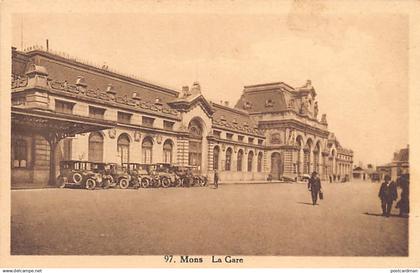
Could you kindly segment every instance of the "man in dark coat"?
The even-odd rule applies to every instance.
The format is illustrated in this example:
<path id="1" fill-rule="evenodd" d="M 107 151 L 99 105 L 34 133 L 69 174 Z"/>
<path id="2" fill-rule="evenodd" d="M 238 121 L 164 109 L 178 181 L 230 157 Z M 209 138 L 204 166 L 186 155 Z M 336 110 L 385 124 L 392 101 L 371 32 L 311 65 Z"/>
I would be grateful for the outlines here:
<path id="1" fill-rule="evenodd" d="M 214 172 L 214 188 L 216 189 L 218 188 L 218 184 L 219 178 L 218 172 L 216 169 Z"/>
<path id="2" fill-rule="evenodd" d="M 399 216 L 403 216 L 409 213 L 409 174 L 405 172 L 401 175 L 397 181 L 397 187 L 399 186 L 401 189 L 400 199 L 397 203 L 396 209 L 397 208 L 401 209 L 400 210 Z"/>
<path id="3" fill-rule="evenodd" d="M 392 210 L 392 204 L 397 198 L 397 189 L 395 183 L 391 181 L 390 177 L 389 175 L 385 175 L 385 180 L 381 185 L 378 196 L 379 197 L 381 201 L 381 205 L 383 213 L 382 215 L 388 217 L 390 216 L 391 208 Z"/>
<path id="4" fill-rule="evenodd" d="M 321 191 L 321 182 L 316 172 L 313 172 L 308 182 L 308 188 L 311 192 L 312 201 L 313 205 L 316 205 L 319 192 Z"/>

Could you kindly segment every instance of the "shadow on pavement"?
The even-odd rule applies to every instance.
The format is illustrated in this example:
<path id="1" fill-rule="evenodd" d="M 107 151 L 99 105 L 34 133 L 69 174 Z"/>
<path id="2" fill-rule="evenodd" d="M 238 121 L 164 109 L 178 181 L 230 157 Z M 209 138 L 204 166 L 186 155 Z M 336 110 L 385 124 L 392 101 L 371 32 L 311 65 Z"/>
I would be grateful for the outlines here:
<path id="1" fill-rule="evenodd" d="M 299 204 L 311 205 L 311 206 L 314 204 L 307 202 L 296 202 Z M 316 204 L 314 205 L 318 206 L 318 204 Z"/>
<path id="2" fill-rule="evenodd" d="M 363 213 L 363 214 L 371 216 L 377 216 L 386 217 L 384 216 L 380 213 L 372 213 L 367 212 Z M 409 218 L 405 216 L 401 216 L 396 214 L 390 214 L 390 217 L 406 218 Z"/>

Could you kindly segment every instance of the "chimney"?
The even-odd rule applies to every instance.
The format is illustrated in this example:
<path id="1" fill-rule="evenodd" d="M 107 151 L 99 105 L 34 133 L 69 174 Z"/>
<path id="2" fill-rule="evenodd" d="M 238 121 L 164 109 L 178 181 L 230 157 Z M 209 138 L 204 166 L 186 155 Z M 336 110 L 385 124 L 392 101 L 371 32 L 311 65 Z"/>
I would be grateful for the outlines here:
<path id="1" fill-rule="evenodd" d="M 224 106 L 229 107 L 229 101 L 224 101 Z"/>
<path id="2" fill-rule="evenodd" d="M 184 96 L 188 96 L 190 94 L 189 91 L 189 86 L 183 86 L 182 88 L 182 92 Z"/>
<path id="3" fill-rule="evenodd" d="M 48 53 L 49 49 L 49 41 L 50 40 L 46 39 L 46 50 Z"/>

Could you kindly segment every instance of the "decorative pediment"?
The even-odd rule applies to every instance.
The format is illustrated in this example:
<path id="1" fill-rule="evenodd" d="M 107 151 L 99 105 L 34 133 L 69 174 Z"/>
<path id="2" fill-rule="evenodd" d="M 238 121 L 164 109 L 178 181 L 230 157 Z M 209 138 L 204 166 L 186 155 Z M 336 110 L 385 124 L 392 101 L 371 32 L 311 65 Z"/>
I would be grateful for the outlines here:
<path id="1" fill-rule="evenodd" d="M 168 103 L 171 107 L 175 109 L 180 111 L 187 112 L 189 111 L 196 106 L 200 106 L 206 114 L 208 117 L 212 117 L 214 111 L 210 103 L 205 99 L 203 95 L 200 94 L 192 98 L 189 98 L 192 96 L 185 98 L 181 98 L 174 101 Z"/>

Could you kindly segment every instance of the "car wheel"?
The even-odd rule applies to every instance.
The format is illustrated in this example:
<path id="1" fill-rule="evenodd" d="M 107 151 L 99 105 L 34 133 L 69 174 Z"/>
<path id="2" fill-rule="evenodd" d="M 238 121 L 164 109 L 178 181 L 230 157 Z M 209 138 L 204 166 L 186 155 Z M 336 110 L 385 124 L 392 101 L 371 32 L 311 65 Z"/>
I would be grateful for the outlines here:
<path id="1" fill-rule="evenodd" d="M 161 181 L 162 185 L 164 188 L 168 188 L 169 187 L 171 183 L 169 179 L 167 177 L 163 177 Z"/>
<path id="2" fill-rule="evenodd" d="M 86 180 L 86 189 L 90 190 L 94 190 L 96 186 L 96 184 L 95 180 L 94 180 L 90 178 Z"/>
<path id="3" fill-rule="evenodd" d="M 102 188 L 107 189 L 110 187 L 110 181 L 109 180 L 104 178 L 102 184 Z"/>
<path id="4" fill-rule="evenodd" d="M 205 186 L 207 185 L 207 178 L 205 177 L 201 178 L 200 179 L 200 186 L 204 187 Z"/>
<path id="5" fill-rule="evenodd" d="M 150 185 L 150 181 L 149 179 L 144 177 L 144 178 L 141 179 L 140 186 L 144 188 L 148 188 Z"/>
<path id="6" fill-rule="evenodd" d="M 162 185 L 161 180 L 158 178 L 154 178 L 153 181 L 153 185 L 157 188 L 161 187 Z"/>
<path id="7" fill-rule="evenodd" d="M 177 178 L 175 181 L 175 185 L 176 187 L 180 187 L 183 186 L 183 179 L 181 178 Z"/>
<path id="8" fill-rule="evenodd" d="M 112 175 L 106 175 L 105 179 L 108 180 L 109 184 L 109 187 L 113 186 L 111 187 L 114 187 L 115 186 L 114 181 L 114 179 Z"/>
<path id="9" fill-rule="evenodd" d="M 79 173 L 74 173 L 72 177 L 73 182 L 78 184 L 82 182 L 83 178 L 81 174 Z"/>
<path id="10" fill-rule="evenodd" d="M 125 189 L 127 189 L 129 186 L 129 181 L 127 179 L 123 178 L 121 178 L 119 184 L 120 188 Z"/>

